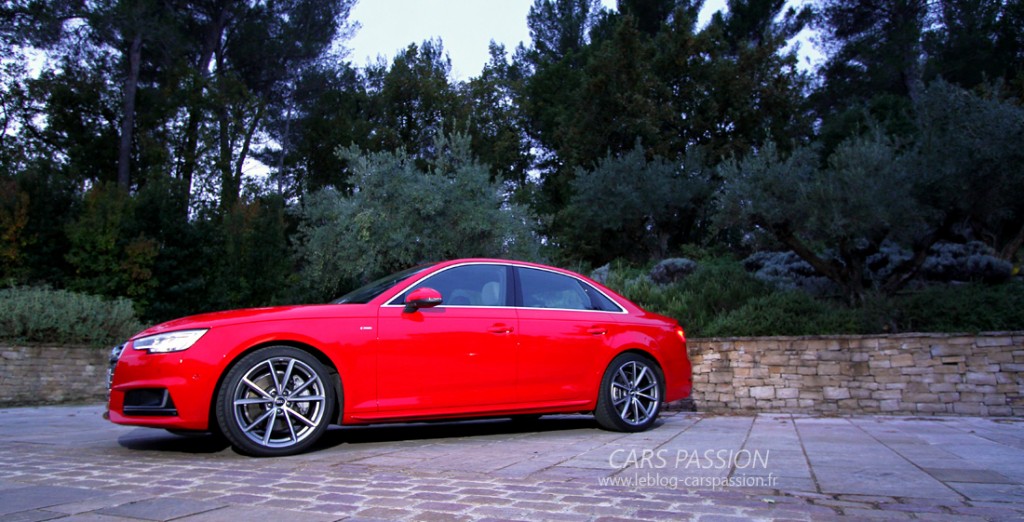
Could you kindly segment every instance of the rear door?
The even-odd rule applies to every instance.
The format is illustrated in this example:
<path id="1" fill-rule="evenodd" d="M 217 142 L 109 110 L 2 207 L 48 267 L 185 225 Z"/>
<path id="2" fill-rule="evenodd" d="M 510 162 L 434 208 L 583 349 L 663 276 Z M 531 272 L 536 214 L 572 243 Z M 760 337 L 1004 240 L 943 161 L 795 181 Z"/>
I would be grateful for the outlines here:
<path id="1" fill-rule="evenodd" d="M 515 267 L 520 290 L 517 296 L 520 350 L 519 369 L 519 397 L 523 403 L 568 402 L 586 403 L 596 398 L 596 390 L 604 368 L 600 367 L 609 332 L 614 326 L 615 314 L 624 312 L 606 297 L 591 286 L 580 280 L 557 272 L 535 268 Z"/>

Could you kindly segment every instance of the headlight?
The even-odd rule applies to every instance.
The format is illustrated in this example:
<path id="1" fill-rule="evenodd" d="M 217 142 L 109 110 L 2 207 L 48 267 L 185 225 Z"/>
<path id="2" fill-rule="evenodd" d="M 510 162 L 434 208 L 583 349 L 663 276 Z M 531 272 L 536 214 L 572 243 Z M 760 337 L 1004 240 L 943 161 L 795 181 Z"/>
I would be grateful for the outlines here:
<path id="1" fill-rule="evenodd" d="M 151 353 L 165 353 L 182 351 L 188 349 L 206 333 L 209 329 L 201 329 L 199 330 L 186 330 L 164 333 L 145 337 L 138 339 L 133 342 L 133 348 L 137 350 L 145 350 Z"/>

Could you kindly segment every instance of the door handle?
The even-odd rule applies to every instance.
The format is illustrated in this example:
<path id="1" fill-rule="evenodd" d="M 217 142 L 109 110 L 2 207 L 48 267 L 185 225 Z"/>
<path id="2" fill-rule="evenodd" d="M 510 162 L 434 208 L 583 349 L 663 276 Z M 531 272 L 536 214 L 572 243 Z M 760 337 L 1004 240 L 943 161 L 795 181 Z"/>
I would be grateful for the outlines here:
<path id="1" fill-rule="evenodd" d="M 595 326 L 587 329 L 587 333 L 594 335 L 603 335 L 607 333 L 607 329 L 603 327 Z"/>
<path id="2" fill-rule="evenodd" d="M 513 332 L 513 327 L 508 325 L 500 324 L 496 324 L 489 328 L 489 332 L 497 334 L 507 334 Z"/>

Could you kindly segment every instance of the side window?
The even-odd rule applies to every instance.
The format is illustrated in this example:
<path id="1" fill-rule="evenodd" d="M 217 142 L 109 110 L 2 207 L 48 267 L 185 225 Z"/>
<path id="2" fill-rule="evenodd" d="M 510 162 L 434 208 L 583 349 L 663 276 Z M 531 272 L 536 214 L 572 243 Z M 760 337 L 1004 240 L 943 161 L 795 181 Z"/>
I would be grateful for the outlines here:
<path id="1" fill-rule="evenodd" d="M 548 271 L 520 267 L 518 272 L 522 290 L 523 306 L 534 308 L 547 308 L 577 310 L 594 310 L 617 311 L 621 309 L 595 289 L 574 278 Z"/>
<path id="2" fill-rule="evenodd" d="M 455 267 L 431 276 L 411 288 L 391 303 L 396 304 L 404 303 L 405 297 L 412 290 L 423 287 L 433 288 L 442 294 L 442 306 L 506 306 L 507 284 L 507 267 L 499 265 L 483 265 L 468 265 Z"/>

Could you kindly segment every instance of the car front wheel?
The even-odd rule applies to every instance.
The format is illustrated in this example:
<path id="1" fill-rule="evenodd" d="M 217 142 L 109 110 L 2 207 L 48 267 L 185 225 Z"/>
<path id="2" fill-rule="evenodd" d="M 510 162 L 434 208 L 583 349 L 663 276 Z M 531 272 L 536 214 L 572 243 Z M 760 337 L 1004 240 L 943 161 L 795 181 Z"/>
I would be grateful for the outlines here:
<path id="1" fill-rule="evenodd" d="M 281 456 L 299 453 L 309 448 L 321 437 L 330 423 L 332 406 L 334 402 L 334 388 L 328 380 L 328 373 L 320 362 L 308 353 L 293 347 L 276 346 L 259 349 L 245 356 L 234 365 L 226 376 L 218 394 L 216 407 L 217 421 L 222 432 L 239 452 L 255 456 Z"/>
<path id="2" fill-rule="evenodd" d="M 613 431 L 634 432 L 646 430 L 653 425 L 660 411 L 664 385 L 661 371 L 651 360 L 644 356 L 634 353 L 624 353 L 616 357 L 608 367 L 603 377 L 594 414 L 597 421 L 602 428 Z"/>

